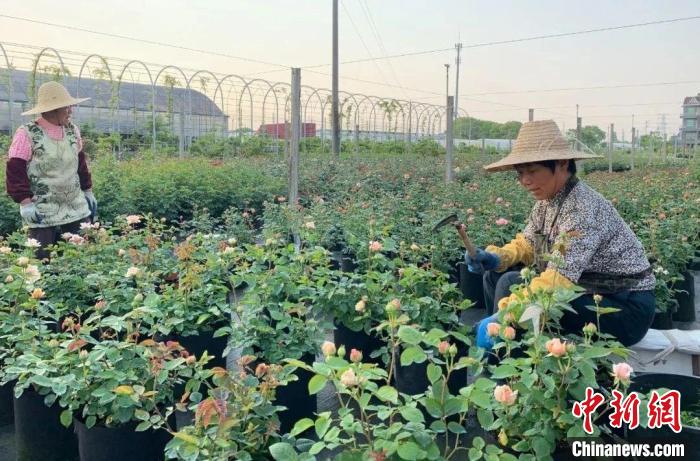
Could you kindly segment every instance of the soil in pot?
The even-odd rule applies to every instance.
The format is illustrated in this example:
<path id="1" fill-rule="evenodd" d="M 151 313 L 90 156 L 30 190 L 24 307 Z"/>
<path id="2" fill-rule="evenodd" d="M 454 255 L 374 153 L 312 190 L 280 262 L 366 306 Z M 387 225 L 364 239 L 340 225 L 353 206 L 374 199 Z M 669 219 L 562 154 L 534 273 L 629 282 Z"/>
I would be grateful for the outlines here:
<path id="1" fill-rule="evenodd" d="M 164 430 L 135 432 L 136 423 L 124 427 L 110 428 L 96 425 L 88 429 L 80 420 L 74 420 L 79 445 L 80 461 L 111 461 L 118 460 L 141 461 L 159 461 L 164 459 L 164 448 L 171 436 Z"/>
<path id="2" fill-rule="evenodd" d="M 44 404 L 44 397 L 30 387 L 24 391 L 20 397 L 14 399 L 15 440 L 17 456 L 17 461 L 71 461 L 78 460 L 78 447 L 77 440 L 72 427 L 66 428 L 60 423 L 60 414 L 62 410 L 58 404 L 54 403 L 50 408 Z"/>

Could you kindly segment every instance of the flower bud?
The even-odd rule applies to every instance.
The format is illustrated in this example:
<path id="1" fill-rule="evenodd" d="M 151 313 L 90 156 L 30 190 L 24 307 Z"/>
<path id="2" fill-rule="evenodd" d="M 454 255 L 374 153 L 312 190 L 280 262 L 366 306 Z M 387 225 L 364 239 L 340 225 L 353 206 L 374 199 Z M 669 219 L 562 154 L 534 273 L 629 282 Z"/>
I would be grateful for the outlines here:
<path id="1" fill-rule="evenodd" d="M 487 325 L 487 332 L 488 336 L 493 337 L 498 336 L 500 332 L 500 324 L 493 322 L 492 322 Z"/>
<path id="2" fill-rule="evenodd" d="M 361 313 L 365 312 L 366 306 L 366 302 L 362 299 L 356 303 L 355 306 L 355 311 L 359 313 Z"/>
<path id="3" fill-rule="evenodd" d="M 346 349 L 344 345 L 342 345 L 338 347 L 337 352 L 338 357 L 343 358 L 345 357 L 346 353 Z"/>
<path id="4" fill-rule="evenodd" d="M 38 300 L 44 297 L 45 295 L 45 293 L 43 289 L 39 288 L 35 288 L 32 292 L 31 295 L 32 299 Z"/>
<path id="5" fill-rule="evenodd" d="M 361 351 L 358 350 L 353 348 L 350 352 L 350 361 L 354 363 L 358 363 L 362 361 L 363 356 Z"/>
<path id="6" fill-rule="evenodd" d="M 11 276 L 13 275 L 8 275 L 5 280 L 5 283 L 12 283 L 14 280 L 15 279 Z"/>
<path id="7" fill-rule="evenodd" d="M 133 298 L 133 302 L 137 303 L 141 303 L 144 299 L 144 297 L 142 293 L 137 293 Z"/>
<path id="8" fill-rule="evenodd" d="M 517 398 L 518 392 L 513 390 L 507 385 L 499 385 L 494 388 L 494 396 L 495 400 L 507 406 L 514 404 Z"/>
<path id="9" fill-rule="evenodd" d="M 329 341 L 326 341 L 322 344 L 321 349 L 323 354 L 326 358 L 332 356 L 336 354 L 336 348 L 335 344 Z"/>
<path id="10" fill-rule="evenodd" d="M 88 352 L 86 350 L 82 350 L 79 352 L 79 356 L 82 361 L 87 360 L 88 356 Z"/>
<path id="11" fill-rule="evenodd" d="M 395 298 L 393 299 L 387 303 L 386 308 L 385 308 L 387 313 L 394 313 L 399 311 L 401 306 L 400 301 Z"/>
<path id="12" fill-rule="evenodd" d="M 596 293 L 593 297 L 594 301 L 596 304 L 597 305 L 601 303 L 603 298 L 601 295 L 597 294 Z"/>
<path id="13" fill-rule="evenodd" d="M 29 263 L 29 258 L 25 256 L 22 256 L 17 259 L 17 265 L 21 267 L 26 267 Z"/>
<path id="14" fill-rule="evenodd" d="M 506 433 L 502 428 L 500 432 L 499 431 L 498 439 L 499 443 L 504 446 L 507 446 L 508 442 L 508 438 Z"/>
<path id="15" fill-rule="evenodd" d="M 567 343 L 566 346 L 566 350 L 568 354 L 572 354 L 575 353 L 576 349 L 576 345 L 572 343 Z"/>
<path id="16" fill-rule="evenodd" d="M 438 346 L 438 350 L 440 354 L 445 355 L 447 354 L 450 346 L 450 343 L 447 341 L 441 341 Z"/>
<path id="17" fill-rule="evenodd" d="M 352 369 L 348 369 L 342 374 L 340 378 L 340 382 L 345 386 L 347 387 L 351 387 L 356 385 L 360 382 Z"/>
<path id="18" fill-rule="evenodd" d="M 503 337 L 508 340 L 514 340 L 516 335 L 516 332 L 514 328 L 510 326 L 508 326 L 504 329 L 503 333 Z"/>
<path id="19" fill-rule="evenodd" d="M 561 357 L 566 354 L 566 342 L 561 342 L 559 338 L 555 338 L 546 342 L 546 348 L 549 353 L 550 354 L 555 357 Z"/>
<path id="20" fill-rule="evenodd" d="M 588 335 L 592 335 L 596 333 L 597 332 L 597 328 L 595 324 L 589 322 L 584 326 L 582 330 L 583 330 L 584 334 Z"/>
<path id="21" fill-rule="evenodd" d="M 457 354 L 458 350 L 456 345 L 455 344 L 451 344 L 448 350 L 448 354 L 452 356 L 454 356 Z"/>

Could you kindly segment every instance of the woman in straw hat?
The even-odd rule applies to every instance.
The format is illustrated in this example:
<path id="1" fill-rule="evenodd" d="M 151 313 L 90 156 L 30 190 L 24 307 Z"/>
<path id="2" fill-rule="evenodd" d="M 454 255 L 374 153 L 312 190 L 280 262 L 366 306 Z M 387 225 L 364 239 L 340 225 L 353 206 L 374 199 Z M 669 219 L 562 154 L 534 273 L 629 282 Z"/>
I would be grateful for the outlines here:
<path id="1" fill-rule="evenodd" d="M 535 266 L 539 273 L 530 283 L 530 291 L 578 285 L 587 291 L 571 303 L 577 313 L 565 312 L 559 323 L 565 333 L 579 333 L 588 322 L 596 323 L 596 313 L 585 307 L 597 304 L 619 308 L 618 312 L 600 316 L 600 330 L 614 336 L 627 347 L 643 339 L 652 322 L 655 309 L 655 279 L 641 243 L 610 202 L 577 177 L 575 161 L 598 156 L 572 150 L 554 122 L 549 120 L 524 123 L 511 153 L 501 160 L 484 167 L 488 172 L 516 169 L 519 182 L 536 200 L 524 231 L 503 247 L 489 246 L 484 250 L 479 249 L 475 257 L 465 256 L 470 271 L 484 274 L 483 280 L 486 303 L 490 313 L 504 307 L 513 299 L 510 290 L 511 285 L 522 283 L 518 267 Z M 487 324 L 499 321 L 497 313 L 481 321 L 477 330 L 477 344 L 489 350 L 494 343 L 487 333 Z"/>
<path id="2" fill-rule="evenodd" d="M 41 247 L 37 254 L 41 258 L 47 257 L 45 247 L 56 242 L 59 236 L 64 232 L 79 233 L 81 223 L 96 216 L 97 202 L 91 190 L 92 186 L 91 177 L 87 164 L 78 127 L 71 122 L 72 107 L 90 98 L 74 99 L 62 84 L 52 81 L 40 85 L 36 106 L 22 115 L 41 114 L 37 119 L 18 128 L 13 138 L 8 154 L 9 159 L 6 165 L 6 186 L 8 194 L 20 205 L 20 214 L 23 221 L 29 228 L 29 236 L 39 241 Z"/>

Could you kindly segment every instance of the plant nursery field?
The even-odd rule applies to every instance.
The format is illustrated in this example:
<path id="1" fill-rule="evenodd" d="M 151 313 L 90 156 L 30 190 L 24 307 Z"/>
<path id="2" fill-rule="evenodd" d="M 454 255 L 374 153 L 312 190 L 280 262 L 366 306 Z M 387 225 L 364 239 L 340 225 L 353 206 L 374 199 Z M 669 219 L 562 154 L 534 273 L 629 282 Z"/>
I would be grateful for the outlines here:
<path id="1" fill-rule="evenodd" d="M 79 234 L 63 235 L 47 263 L 35 260 L 35 244 L 20 227 L 16 205 L 4 196 L 0 201 L 0 375 L 2 382 L 0 417 L 6 425 L 14 421 L 17 459 L 242 460 L 547 460 L 567 452 L 567 437 L 630 438 L 603 418 L 596 419 L 589 435 L 572 412 L 574 401 L 584 399 L 586 388 L 627 390 L 635 384 L 616 365 L 629 351 L 593 326 L 575 335 L 562 335 L 556 321 L 579 294 L 575 289 L 544 290 L 504 308 L 505 324 L 494 334 L 502 360 L 495 364 L 474 344 L 472 324 L 464 321 L 465 313 L 484 309 L 480 278 L 465 271 L 462 244 L 453 227 L 433 228 L 441 219 L 455 212 L 476 246 L 504 245 L 523 229 L 534 201 L 517 183 L 515 173 L 485 174 L 478 156 L 458 155 L 454 165 L 454 181 L 447 184 L 443 160 L 432 155 L 389 155 L 336 158 L 313 154 L 301 160 L 298 204 L 287 203 L 287 164 L 258 156 L 222 162 L 208 159 L 116 161 L 101 159 L 92 163 L 94 192 L 99 202 L 99 223 L 85 224 Z M 657 280 L 657 328 L 669 328 L 674 320 L 690 320 L 685 288 L 700 245 L 700 168 L 688 162 L 681 166 L 657 164 L 624 172 L 590 171 L 579 176 L 611 201 L 644 245 Z M 696 408 L 686 407 L 683 432 L 695 430 L 695 447 L 699 446 Z M 539 322 L 516 322 L 533 303 L 544 311 Z M 317 406 L 319 393 L 329 397 L 329 408 Z"/>

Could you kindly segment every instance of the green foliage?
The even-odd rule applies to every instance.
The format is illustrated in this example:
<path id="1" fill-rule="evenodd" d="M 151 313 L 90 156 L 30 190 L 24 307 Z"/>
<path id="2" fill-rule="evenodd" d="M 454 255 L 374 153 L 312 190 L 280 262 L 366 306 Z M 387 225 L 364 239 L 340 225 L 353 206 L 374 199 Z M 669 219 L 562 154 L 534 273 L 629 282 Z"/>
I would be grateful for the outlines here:
<path id="1" fill-rule="evenodd" d="M 470 139 L 480 139 L 484 138 L 491 139 L 514 139 L 516 138 L 522 123 L 515 121 L 510 121 L 505 123 L 501 123 L 490 121 L 477 119 L 472 117 L 460 117 L 455 120 L 454 127 L 454 134 L 455 138 Z"/>
<path id="2" fill-rule="evenodd" d="M 596 126 L 590 125 L 581 128 L 581 133 L 579 141 L 591 149 L 595 149 L 601 146 L 601 144 L 606 138 L 606 134 L 603 130 Z M 567 135 L 572 138 L 575 138 L 577 133 L 576 129 L 571 129 L 567 131 Z"/>

